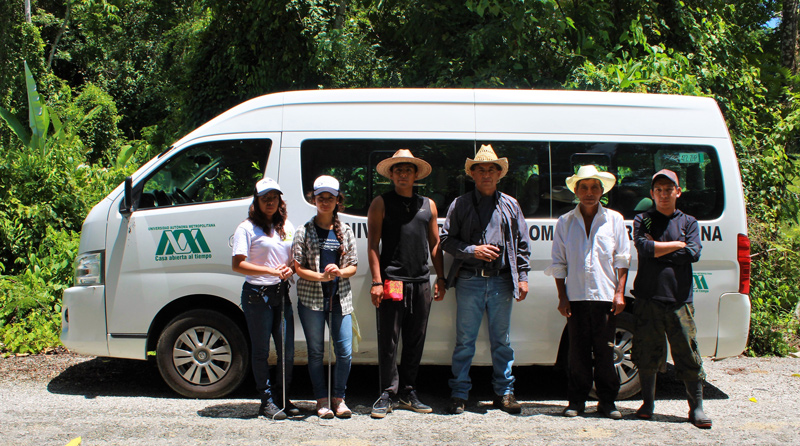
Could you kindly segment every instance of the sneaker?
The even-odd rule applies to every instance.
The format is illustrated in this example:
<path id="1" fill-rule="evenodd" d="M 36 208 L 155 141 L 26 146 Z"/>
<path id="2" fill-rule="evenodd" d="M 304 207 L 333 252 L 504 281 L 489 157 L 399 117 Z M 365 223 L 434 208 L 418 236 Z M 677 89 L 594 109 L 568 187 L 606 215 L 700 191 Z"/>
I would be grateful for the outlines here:
<path id="1" fill-rule="evenodd" d="M 379 419 L 385 417 L 389 413 L 391 413 L 393 404 L 388 392 L 383 392 L 380 397 L 373 405 L 371 413 L 371 417 Z"/>
<path id="2" fill-rule="evenodd" d="M 465 410 L 466 400 L 462 399 L 463 398 L 452 397 L 450 403 L 448 407 L 448 413 L 455 415 L 462 414 Z"/>
<path id="3" fill-rule="evenodd" d="M 334 416 L 334 412 L 330 409 L 327 398 L 317 399 L 316 407 L 316 411 L 319 418 L 324 419 L 332 419 Z"/>
<path id="4" fill-rule="evenodd" d="M 299 416 L 301 413 L 300 409 L 293 404 L 290 400 L 287 400 L 286 403 L 285 407 L 283 408 L 285 413 L 289 416 Z"/>
<path id="5" fill-rule="evenodd" d="M 352 412 L 345 403 L 343 398 L 333 398 L 333 406 L 332 408 L 334 412 L 336 417 L 341 418 L 349 418 L 352 416 Z"/>
<path id="6" fill-rule="evenodd" d="M 598 412 L 603 414 L 607 417 L 614 420 L 618 420 L 622 418 L 622 414 L 615 406 L 614 402 L 606 403 L 602 402 L 598 404 L 597 409 Z"/>
<path id="7" fill-rule="evenodd" d="M 400 408 L 414 411 L 418 413 L 430 413 L 434 410 L 429 406 L 421 402 L 418 398 L 415 390 L 411 390 L 403 395 L 400 395 L 398 399 L 398 408 Z"/>
<path id="8" fill-rule="evenodd" d="M 508 393 L 501 396 L 495 396 L 493 402 L 493 406 L 501 410 L 510 414 L 521 414 L 521 405 L 517 402 L 513 393 Z"/>
<path id="9" fill-rule="evenodd" d="M 268 402 L 262 402 L 259 411 L 259 415 L 263 416 L 266 418 L 274 420 L 283 420 L 287 418 L 287 416 L 285 412 L 274 404 L 271 400 Z"/>
<path id="10" fill-rule="evenodd" d="M 576 417 L 580 414 L 584 412 L 585 408 L 583 405 L 576 404 L 571 402 L 564 410 L 562 413 L 563 416 L 568 417 Z"/>

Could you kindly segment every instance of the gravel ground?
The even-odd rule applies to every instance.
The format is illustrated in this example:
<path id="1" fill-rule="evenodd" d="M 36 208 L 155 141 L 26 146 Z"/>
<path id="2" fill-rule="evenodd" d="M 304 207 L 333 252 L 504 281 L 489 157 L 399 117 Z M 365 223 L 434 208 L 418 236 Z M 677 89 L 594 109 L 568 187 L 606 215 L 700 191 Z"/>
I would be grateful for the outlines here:
<path id="1" fill-rule="evenodd" d="M 377 366 L 353 366 L 347 400 L 356 415 L 350 420 L 321 420 L 310 414 L 312 404 L 306 367 L 296 367 L 294 387 L 298 405 L 310 413 L 293 420 L 277 422 L 256 417 L 258 405 L 252 395 L 252 383 L 246 383 L 238 393 L 221 400 L 191 400 L 178 397 L 163 383 L 154 364 L 140 361 L 88 357 L 62 353 L 0 359 L 0 444 L 63 445 L 80 436 L 83 445 L 152 444 L 178 445 L 201 444 L 249 444 L 279 441 L 283 444 L 329 445 L 416 444 L 800 444 L 800 358 L 732 358 L 721 361 L 706 360 L 707 379 L 705 408 L 715 423 L 712 430 L 700 430 L 686 422 L 687 407 L 682 388 L 670 370 L 658 377 L 656 415 L 652 421 L 639 421 L 632 416 L 641 402 L 635 398 L 617 403 L 625 418 L 616 422 L 594 414 L 594 404 L 590 404 L 586 416 L 568 420 L 559 415 L 565 404 L 566 384 L 563 372 L 547 367 L 516 367 L 517 397 L 523 405 L 523 415 L 512 416 L 491 408 L 490 368 L 473 368 L 474 392 L 464 415 L 446 416 L 448 367 L 422 367 L 420 394 L 436 411 L 428 415 L 398 410 L 381 420 L 372 420 L 367 413 L 378 393 Z"/>

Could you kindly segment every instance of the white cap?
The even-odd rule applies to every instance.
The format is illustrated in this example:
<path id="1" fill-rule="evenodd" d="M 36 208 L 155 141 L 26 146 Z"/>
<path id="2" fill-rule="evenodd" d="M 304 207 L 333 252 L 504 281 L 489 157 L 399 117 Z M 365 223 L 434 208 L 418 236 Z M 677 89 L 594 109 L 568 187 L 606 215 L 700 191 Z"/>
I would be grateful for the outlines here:
<path id="1" fill-rule="evenodd" d="M 324 175 L 317 178 L 314 183 L 314 195 L 318 195 L 324 192 L 328 192 L 335 196 L 339 196 L 339 182 L 334 178 L 330 176 Z"/>
<path id="2" fill-rule="evenodd" d="M 270 178 L 266 177 L 257 182 L 255 187 L 256 191 L 256 196 L 262 196 L 273 190 L 277 191 L 278 193 L 282 194 L 279 184 L 274 180 Z"/>

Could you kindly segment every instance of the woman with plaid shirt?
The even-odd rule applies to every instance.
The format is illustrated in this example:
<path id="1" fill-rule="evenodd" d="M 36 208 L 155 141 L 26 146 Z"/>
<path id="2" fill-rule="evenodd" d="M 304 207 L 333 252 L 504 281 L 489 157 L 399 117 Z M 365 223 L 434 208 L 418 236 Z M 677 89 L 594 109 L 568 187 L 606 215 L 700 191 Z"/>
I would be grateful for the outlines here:
<path id="1" fill-rule="evenodd" d="M 316 215 L 296 231 L 293 244 L 293 253 L 298 281 L 298 313 L 306 338 L 308 353 L 308 368 L 315 397 L 317 414 L 321 418 L 348 418 L 353 414 L 344 401 L 346 385 L 351 365 L 352 343 L 352 294 L 349 278 L 357 272 L 357 255 L 354 235 L 350 227 L 341 223 L 338 217 L 338 209 L 344 199 L 339 190 L 339 182 L 331 176 L 321 176 L 315 180 L 313 202 L 317 209 Z M 323 362 L 324 350 L 324 334 L 326 319 L 333 341 L 336 358 L 335 379 L 331 390 L 326 388 Z M 332 401 L 327 397 L 332 393 Z"/>

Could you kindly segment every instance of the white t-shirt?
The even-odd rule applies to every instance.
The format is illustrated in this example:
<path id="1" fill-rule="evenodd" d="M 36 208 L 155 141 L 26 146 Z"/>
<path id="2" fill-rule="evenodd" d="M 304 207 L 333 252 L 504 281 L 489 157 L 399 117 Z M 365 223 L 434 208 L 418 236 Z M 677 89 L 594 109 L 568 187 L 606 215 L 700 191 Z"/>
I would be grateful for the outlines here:
<path id="1" fill-rule="evenodd" d="M 282 264 L 290 265 L 293 260 L 291 251 L 294 226 L 287 220 L 284 224 L 285 238 L 281 240 L 279 234 L 274 231 L 270 236 L 260 228 L 247 219 L 238 226 L 234 234 L 232 256 L 245 255 L 248 262 L 274 268 Z M 266 274 L 255 276 L 246 275 L 245 280 L 249 283 L 256 285 L 274 285 L 280 282 L 280 277 Z"/>

